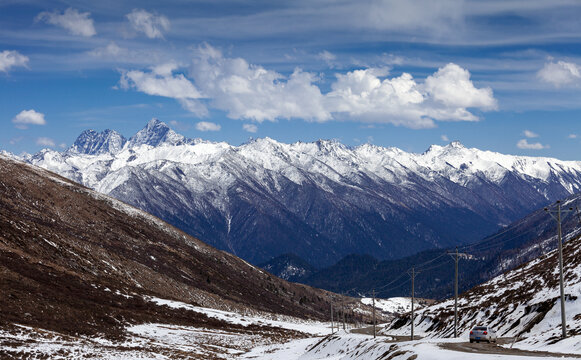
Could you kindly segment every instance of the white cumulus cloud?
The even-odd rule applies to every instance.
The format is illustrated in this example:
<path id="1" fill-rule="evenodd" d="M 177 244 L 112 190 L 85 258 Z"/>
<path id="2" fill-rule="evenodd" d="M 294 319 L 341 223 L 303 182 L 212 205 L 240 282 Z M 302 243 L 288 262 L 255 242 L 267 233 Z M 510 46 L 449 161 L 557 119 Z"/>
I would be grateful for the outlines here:
<path id="1" fill-rule="evenodd" d="M 539 135 L 529 130 L 524 130 L 523 133 L 524 136 L 528 138 L 534 138 L 539 137 Z"/>
<path id="2" fill-rule="evenodd" d="M 36 19 L 38 21 L 43 21 L 49 24 L 61 27 L 67 30 L 72 34 L 86 37 L 90 37 L 96 35 L 93 19 L 90 18 L 91 13 L 87 12 L 82 13 L 77 10 L 72 8 L 67 8 L 62 15 L 59 11 L 51 12 L 43 12 L 38 15 Z"/>
<path id="3" fill-rule="evenodd" d="M 196 129 L 203 132 L 208 131 L 218 131 L 221 129 L 221 125 L 215 123 L 203 121 L 202 122 L 198 122 L 196 125 Z"/>
<path id="4" fill-rule="evenodd" d="M 37 112 L 32 109 L 30 110 L 23 110 L 12 119 L 12 121 L 18 129 L 27 129 L 29 125 L 46 125 L 45 114 Z"/>
<path id="5" fill-rule="evenodd" d="M 467 108 L 479 108 L 485 110 L 493 110 L 497 109 L 497 103 L 495 99 L 491 88 L 484 88 L 480 89 L 476 88 L 470 79 L 470 75 L 469 71 L 454 63 L 450 63 L 441 68 L 434 74 L 428 77 L 425 82 L 424 87 L 429 97 L 437 103 L 444 105 L 445 111 L 451 114 L 460 114 L 456 120 L 474 120 L 474 116 L 464 110 Z"/>
<path id="6" fill-rule="evenodd" d="M 312 84 L 316 78 L 313 74 L 304 72 L 297 69 L 287 78 L 276 72 L 256 65 L 252 65 L 240 58 L 227 58 L 222 56 L 221 52 L 207 44 L 199 48 L 191 69 L 190 73 L 196 84 L 207 97 L 211 99 L 212 105 L 217 108 L 226 111 L 228 117 L 236 119 L 248 119 L 260 122 L 267 120 L 273 121 L 279 118 L 300 118 L 310 120 L 322 121 L 331 119 L 331 115 L 323 106 L 323 96 L 317 86 Z"/>
<path id="7" fill-rule="evenodd" d="M 243 124 L 243 129 L 248 132 L 252 133 L 256 133 L 258 131 L 258 127 L 256 125 L 252 124 Z"/>
<path id="8" fill-rule="evenodd" d="M 142 9 L 134 9 L 132 12 L 126 15 L 131 25 L 136 31 L 144 33 L 149 38 L 164 38 L 163 33 L 169 30 L 170 26 L 170 22 L 168 18 L 162 15 L 156 15 Z"/>
<path id="9" fill-rule="evenodd" d="M 46 137 L 39 137 L 38 139 L 37 137 L 36 144 L 39 145 L 43 146 L 54 147 L 55 145 L 55 143 L 53 139 Z"/>
<path id="10" fill-rule="evenodd" d="M 208 115 L 206 107 L 197 100 L 202 97 L 200 93 L 194 85 L 182 74 L 174 74 L 174 71 L 178 69 L 177 65 L 173 63 L 167 63 L 152 68 L 148 71 L 133 70 L 129 71 L 123 71 L 120 81 L 121 88 L 127 89 L 132 88 L 149 95 L 159 96 L 177 99 L 185 109 L 200 116 Z"/>
<path id="11" fill-rule="evenodd" d="M 569 134 L 567 137 L 567 138 L 571 139 L 575 139 L 579 137 L 578 136 L 577 134 Z"/>
<path id="12" fill-rule="evenodd" d="M 538 71 L 537 75 L 542 81 L 550 83 L 557 87 L 569 85 L 577 83 L 581 78 L 581 72 L 579 66 L 571 62 L 559 61 L 557 62 L 551 62 L 545 63 L 543 68 Z"/>
<path id="13" fill-rule="evenodd" d="M 28 57 L 21 54 L 18 51 L 6 50 L 1 52 L 0 53 L 0 71 L 5 72 L 9 71 L 10 68 L 18 66 L 25 67 L 27 66 L 29 59 Z"/>
<path id="14" fill-rule="evenodd" d="M 469 71 L 455 64 L 447 64 L 422 82 L 416 81 L 411 74 L 407 73 L 391 77 L 387 68 L 365 68 L 337 74 L 329 92 L 323 94 L 317 83 L 320 79 L 317 75 L 297 69 L 287 76 L 258 65 L 249 64 L 245 59 L 225 57 L 218 49 L 206 44 L 198 47 L 187 77 L 182 74 L 175 74 L 176 67 L 169 64 L 146 71 L 135 70 L 123 72 L 120 83 L 123 88 L 132 88 L 148 94 L 175 98 L 188 110 L 200 116 L 207 114 L 206 104 L 212 107 L 226 112 L 228 118 L 259 122 L 283 119 L 303 119 L 309 121 L 351 120 L 372 123 L 389 123 L 414 128 L 427 128 L 435 126 L 435 121 L 476 121 L 480 119 L 468 109 L 475 108 L 487 111 L 497 109 L 497 103 L 490 88 L 477 88 L 471 80 Z"/>
<path id="15" fill-rule="evenodd" d="M 381 79 L 385 76 L 385 71 L 376 69 L 364 69 L 336 75 L 337 79 L 332 85 L 332 91 L 326 95 L 326 103 L 329 110 L 339 117 L 347 117 L 367 122 L 382 122 L 407 126 L 413 128 L 419 128 L 434 127 L 433 121 L 429 118 L 423 105 L 425 99 L 419 86 L 410 74 L 404 73 L 398 77 Z"/>
<path id="16" fill-rule="evenodd" d="M 539 142 L 533 143 L 529 143 L 526 139 L 522 139 L 518 141 L 516 145 L 519 149 L 538 150 L 547 149 L 551 147 L 548 145 L 544 145 Z"/>

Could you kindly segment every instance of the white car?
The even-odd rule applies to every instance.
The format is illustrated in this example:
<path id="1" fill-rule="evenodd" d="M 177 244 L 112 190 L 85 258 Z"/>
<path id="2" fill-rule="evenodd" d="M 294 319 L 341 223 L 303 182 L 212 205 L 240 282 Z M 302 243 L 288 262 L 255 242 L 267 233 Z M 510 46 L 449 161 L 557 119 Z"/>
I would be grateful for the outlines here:
<path id="1" fill-rule="evenodd" d="M 469 337 L 470 343 L 484 341 L 489 343 L 497 341 L 497 336 L 495 331 L 489 327 L 485 326 L 476 326 L 470 331 L 470 335 Z"/>

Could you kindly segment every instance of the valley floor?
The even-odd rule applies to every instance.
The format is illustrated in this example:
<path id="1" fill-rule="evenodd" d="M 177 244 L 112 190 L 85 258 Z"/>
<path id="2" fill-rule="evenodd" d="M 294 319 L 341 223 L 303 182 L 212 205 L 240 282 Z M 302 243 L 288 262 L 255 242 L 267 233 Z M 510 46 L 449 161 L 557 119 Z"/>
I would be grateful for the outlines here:
<path id="1" fill-rule="evenodd" d="M 330 323 L 310 322 L 286 317 L 277 319 L 254 315 L 248 316 L 209 309 L 196 308 L 209 316 L 222 319 L 230 323 L 245 324 L 244 330 L 222 330 L 163 324 L 142 324 L 128 327 L 126 339 L 120 342 L 97 337 L 76 337 L 19 325 L 4 326 L 0 331 L 0 358 L 27 359 L 230 359 L 252 359 L 261 360 L 290 359 L 313 360 L 319 359 L 342 360 L 346 359 L 439 360 L 465 360 L 469 352 L 469 359 L 491 359 L 520 360 L 524 358 L 561 359 L 581 358 L 581 352 L 573 345 L 581 342 L 581 337 L 573 337 L 551 349 L 555 353 L 533 352 L 529 349 L 517 349 L 518 345 L 511 348 L 511 342 L 498 346 L 494 344 L 468 344 L 467 338 L 453 339 L 424 338 L 413 342 L 402 336 L 379 336 L 375 339 L 367 334 L 358 334 L 342 330 L 330 336 Z M 169 306 L 182 306 L 182 303 L 170 302 Z M 574 352 L 578 354 L 559 354 L 558 352 Z M 159 302 L 166 300 L 154 299 Z"/>
<path id="2" fill-rule="evenodd" d="M 150 297 L 147 299 L 162 306 L 199 312 L 209 317 L 220 320 L 227 324 L 242 325 L 236 328 L 206 328 L 167 324 L 142 324 L 127 327 L 124 341 L 112 341 L 102 337 L 73 336 L 31 327 L 14 324 L 0 326 L 0 359 L 164 359 L 235 359 L 257 347 L 271 346 L 287 343 L 291 340 L 309 337 L 313 338 L 330 333 L 330 324 L 303 320 L 286 316 L 274 316 L 251 314 L 247 315 L 194 306 L 179 302 Z"/>
<path id="3" fill-rule="evenodd" d="M 469 344 L 466 339 L 424 339 L 413 341 L 397 341 L 391 337 L 379 337 L 375 339 L 367 335 L 341 333 L 336 335 L 320 338 L 313 338 L 297 340 L 282 344 L 259 346 L 239 357 L 245 359 L 268 360 L 284 359 L 313 360 L 325 359 L 332 360 L 365 359 L 416 360 L 447 360 L 488 359 L 518 360 L 527 359 L 576 359 L 581 358 L 580 354 L 569 354 L 540 352 L 510 348 L 510 345 L 500 346 L 485 344 Z"/>

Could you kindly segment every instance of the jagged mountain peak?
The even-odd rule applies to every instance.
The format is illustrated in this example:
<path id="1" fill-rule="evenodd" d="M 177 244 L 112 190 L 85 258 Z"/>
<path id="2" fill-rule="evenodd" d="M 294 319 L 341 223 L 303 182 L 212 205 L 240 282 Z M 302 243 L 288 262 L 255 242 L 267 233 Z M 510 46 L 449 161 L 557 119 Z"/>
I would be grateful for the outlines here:
<path id="1" fill-rule="evenodd" d="M 94 130 L 90 129 L 82 132 L 78 137 L 73 144 L 66 152 L 91 155 L 97 155 L 107 153 L 114 154 L 120 152 L 127 141 L 121 134 L 116 131 L 108 129 L 101 132 L 97 132 Z"/>
<path id="2" fill-rule="evenodd" d="M 179 134 L 174 131 L 165 123 L 156 118 L 152 118 L 143 129 L 138 132 L 130 138 L 127 144 L 129 148 L 137 147 L 143 145 L 149 145 L 155 147 L 162 145 L 180 145 L 184 144 L 188 141 L 184 136 Z"/>
<path id="3" fill-rule="evenodd" d="M 429 147 L 426 151 L 421 154 L 423 155 L 440 155 L 445 154 L 456 151 L 470 150 L 463 145 L 460 141 L 456 140 L 451 142 L 448 144 L 443 146 L 434 144 Z"/>
<path id="4" fill-rule="evenodd" d="M 452 148 L 465 148 L 465 147 L 460 141 L 456 140 L 451 142 L 447 145 L 447 147 Z"/>

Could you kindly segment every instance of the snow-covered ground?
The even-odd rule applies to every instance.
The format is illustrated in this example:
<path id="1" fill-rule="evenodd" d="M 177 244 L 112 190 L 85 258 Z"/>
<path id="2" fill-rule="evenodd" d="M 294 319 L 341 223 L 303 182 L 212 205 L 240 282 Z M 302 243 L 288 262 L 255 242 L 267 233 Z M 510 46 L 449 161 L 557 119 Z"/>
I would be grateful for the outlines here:
<path id="1" fill-rule="evenodd" d="M 366 335 L 339 333 L 339 334 L 323 338 L 314 338 L 297 340 L 282 344 L 259 346 L 239 357 L 245 359 L 268 360 L 285 359 L 312 360 L 325 359 L 330 360 L 381 359 L 404 360 L 412 359 L 423 360 L 441 360 L 492 359 L 514 360 L 531 359 L 572 359 L 574 358 L 559 355 L 553 356 L 531 355 L 474 353 L 470 353 L 442 348 L 442 344 L 450 344 L 466 342 L 468 338 L 450 339 L 425 339 L 413 341 L 406 341 L 394 342 L 383 337 L 376 338 Z"/>
<path id="2" fill-rule="evenodd" d="M 224 321 L 231 324 L 236 324 L 244 326 L 254 325 L 276 327 L 284 329 L 298 331 L 307 334 L 316 336 L 321 335 L 327 335 L 331 333 L 331 324 L 329 323 L 305 320 L 282 315 L 262 314 L 258 315 L 252 314 L 241 314 L 202 307 L 194 306 L 186 303 L 152 297 L 147 297 L 147 300 L 154 302 L 159 305 L 164 305 L 178 309 L 186 309 L 204 314 L 209 317 Z"/>
<path id="3" fill-rule="evenodd" d="M 203 359 L 211 358 L 271 360 L 286 359 L 315 360 L 319 359 L 344 360 L 390 359 L 395 360 L 423 359 L 432 360 L 465 360 L 468 353 L 442 347 L 442 345 L 454 345 L 468 342 L 467 333 L 458 339 L 426 338 L 414 341 L 386 336 L 375 337 L 341 331 L 329 336 L 331 324 L 305 321 L 288 317 L 274 318 L 256 315 L 245 315 L 194 306 L 180 302 L 150 297 L 149 301 L 175 308 L 186 308 L 235 325 L 254 326 L 248 329 L 227 329 L 205 328 L 166 324 L 142 324 L 128 327 L 126 339 L 118 342 L 96 337 L 68 336 L 48 331 L 17 325 L 10 329 L 0 329 L 0 358 L 43 358 L 58 359 L 85 358 L 114 359 Z M 522 342 L 520 348 L 531 350 L 574 352 L 581 342 L 578 338 L 571 338 L 553 349 L 539 348 L 535 344 Z M 268 326 L 269 332 L 274 327 L 305 332 L 309 334 L 305 339 L 266 334 L 255 325 Z M 481 354 L 469 353 L 469 359 L 502 359 L 511 360 L 534 359 L 538 357 L 512 354 Z M 538 359 L 569 359 L 565 356 L 542 357 Z"/>
<path id="4" fill-rule="evenodd" d="M 402 314 L 411 311 L 411 298 L 407 297 L 392 297 L 394 298 L 383 299 L 375 298 L 375 307 L 383 312 L 392 313 Z M 373 298 L 362 298 L 361 301 L 364 305 L 372 306 Z M 415 309 L 423 308 L 423 306 L 416 298 L 415 305 Z"/>
<path id="5" fill-rule="evenodd" d="M 84 358 L 113 359 L 170 359 L 213 358 L 234 359 L 258 346 L 262 347 L 285 343 L 297 336 L 297 331 L 312 339 L 316 339 L 331 332 L 331 323 L 304 320 L 288 316 L 268 314 L 241 314 L 194 306 L 186 303 L 147 296 L 147 300 L 162 306 L 199 312 L 209 317 L 221 320 L 229 324 L 242 326 L 220 329 L 195 327 L 171 324 L 144 324 L 129 326 L 126 330 L 126 338 L 122 341 L 113 341 L 98 337 L 70 336 L 40 329 L 17 325 L 0 328 L 0 358 L 39 358 L 61 359 Z M 272 331 L 278 327 L 281 331 Z"/>
<path id="6" fill-rule="evenodd" d="M 581 354 L 581 312 L 581 300 L 578 296 L 581 292 L 581 239 L 576 238 L 566 242 L 563 249 L 565 289 L 565 315 L 569 339 L 561 340 L 561 306 L 558 280 L 559 276 L 558 263 L 555 250 L 526 264 L 520 268 L 505 273 L 461 295 L 458 302 L 458 325 L 460 333 L 465 334 L 475 325 L 487 325 L 493 327 L 500 337 L 514 337 L 518 338 L 513 347 L 522 349 Z M 453 312 L 454 300 L 450 299 L 419 310 L 414 319 L 415 333 L 421 336 L 436 338 L 450 337 L 453 333 Z M 388 329 L 382 330 L 382 334 L 395 335 L 410 334 L 410 316 L 405 317 L 389 325 Z"/>

